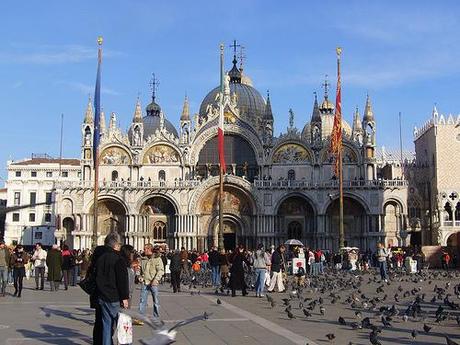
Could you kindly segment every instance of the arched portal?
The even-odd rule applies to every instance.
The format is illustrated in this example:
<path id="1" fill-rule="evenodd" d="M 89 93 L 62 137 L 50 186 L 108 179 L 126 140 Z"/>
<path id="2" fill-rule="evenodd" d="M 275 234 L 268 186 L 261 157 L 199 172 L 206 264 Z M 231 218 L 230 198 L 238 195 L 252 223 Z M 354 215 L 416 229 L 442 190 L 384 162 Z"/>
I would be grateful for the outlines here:
<path id="1" fill-rule="evenodd" d="M 293 239 L 302 240 L 302 224 L 297 221 L 293 221 L 288 224 L 288 237 L 289 239 Z"/>
<path id="2" fill-rule="evenodd" d="M 170 240 L 172 238 L 174 231 L 174 217 L 176 213 L 174 205 L 167 199 L 161 196 L 153 196 L 145 201 L 142 205 L 140 209 L 141 223 L 143 228 L 143 232 L 147 234 L 146 243 L 167 243 L 171 246 L 172 244 Z"/>
<path id="3" fill-rule="evenodd" d="M 74 244 L 72 232 L 74 231 L 75 227 L 75 223 L 73 218 L 71 217 L 67 217 L 63 219 L 63 227 L 65 231 L 65 238 L 64 242 L 72 249 Z"/>
<path id="4" fill-rule="evenodd" d="M 224 243 L 226 239 L 225 247 L 229 249 L 235 249 L 230 247 L 241 243 L 247 246 L 254 246 L 253 240 L 252 225 L 253 204 L 250 196 L 241 190 L 232 186 L 225 186 L 224 189 L 223 199 Z M 207 230 L 208 246 L 217 245 L 216 240 L 218 238 L 219 224 L 219 190 L 217 187 L 208 191 L 201 197 L 199 205 L 200 214 L 201 228 Z"/>
<path id="5" fill-rule="evenodd" d="M 238 243 L 238 235 L 241 234 L 241 229 L 239 224 L 233 219 L 226 217 L 225 219 L 224 217 L 223 228 L 223 234 L 224 246 L 225 250 L 234 250 L 236 247 Z M 216 226 L 218 227 L 218 222 L 216 222 Z"/>
<path id="6" fill-rule="evenodd" d="M 109 198 L 98 200 L 98 205 L 97 209 L 98 213 L 98 231 L 101 235 L 102 239 L 111 232 L 116 232 L 120 234 L 124 238 L 125 231 L 125 227 L 126 209 L 119 201 Z M 90 214 L 93 214 L 93 207 L 91 205 Z M 103 242 L 99 241 L 97 242 L 100 244 Z"/>
<path id="7" fill-rule="evenodd" d="M 358 247 L 361 249 L 365 249 L 364 235 L 366 223 L 366 213 L 365 209 L 361 203 L 354 199 L 349 197 L 344 197 L 343 202 L 344 215 L 343 219 L 344 229 L 344 236 L 345 246 Z M 334 199 L 326 210 L 326 231 L 328 235 L 326 242 L 327 249 L 338 250 L 339 244 L 339 228 L 340 224 L 339 217 L 339 199 Z"/>
<path id="8" fill-rule="evenodd" d="M 258 175 L 258 167 L 255 153 L 248 141 L 240 136 L 231 134 L 225 136 L 225 160 L 227 167 L 227 173 L 230 174 L 240 176 L 244 176 L 251 181 Z M 219 171 L 218 167 L 219 163 L 219 159 L 217 147 L 218 147 L 217 137 L 212 137 L 204 146 L 200 152 L 196 172 L 199 176 L 206 177 L 218 175 Z"/>
<path id="9" fill-rule="evenodd" d="M 309 201 L 308 201 L 303 197 L 299 195 L 294 195 L 286 198 L 280 205 L 277 213 L 279 220 L 280 228 L 276 229 L 284 239 L 297 239 L 303 242 L 307 246 L 316 246 L 314 235 L 314 222 L 315 216 L 313 208 Z"/>
<path id="10" fill-rule="evenodd" d="M 452 259 L 451 258 L 452 265 L 457 268 L 459 264 L 458 260 L 460 253 L 460 232 L 457 232 L 450 235 L 447 240 L 447 247 Z"/>

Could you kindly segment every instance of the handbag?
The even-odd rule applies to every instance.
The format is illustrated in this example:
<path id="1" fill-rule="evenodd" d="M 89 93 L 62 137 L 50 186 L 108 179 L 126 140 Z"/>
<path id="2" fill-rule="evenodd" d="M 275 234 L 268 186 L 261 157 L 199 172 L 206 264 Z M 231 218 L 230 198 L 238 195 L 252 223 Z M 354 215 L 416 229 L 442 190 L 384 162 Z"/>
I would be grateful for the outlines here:
<path id="1" fill-rule="evenodd" d="M 89 295 L 93 295 L 96 291 L 97 286 L 96 285 L 96 280 L 94 274 L 92 274 L 87 277 L 86 277 L 78 283 L 78 284 L 83 291 Z"/>
<path id="2" fill-rule="evenodd" d="M 119 312 L 118 316 L 117 327 L 117 333 L 118 343 L 121 344 L 132 344 L 133 340 L 132 318 L 128 315 L 124 313 L 120 312 Z"/>

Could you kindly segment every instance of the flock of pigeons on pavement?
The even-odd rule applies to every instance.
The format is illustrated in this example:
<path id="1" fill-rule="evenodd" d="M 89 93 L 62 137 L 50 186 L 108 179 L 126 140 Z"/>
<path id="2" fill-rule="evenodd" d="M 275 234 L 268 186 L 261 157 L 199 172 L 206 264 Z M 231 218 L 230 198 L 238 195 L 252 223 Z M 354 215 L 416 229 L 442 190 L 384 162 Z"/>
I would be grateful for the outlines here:
<path id="1" fill-rule="evenodd" d="M 343 272 L 331 272 L 318 276 L 312 277 L 304 287 L 295 286 L 294 280 L 289 282 L 287 292 L 266 294 L 266 299 L 259 299 L 258 304 L 271 310 L 279 318 L 302 323 L 308 329 L 308 322 L 314 320 L 331 322 L 325 319 L 330 309 L 342 314 L 329 326 L 330 330 L 321 340 L 334 344 L 358 344 L 335 335 L 338 326 L 341 331 L 359 332 L 364 342 L 359 343 L 377 345 L 382 344 L 385 333 L 391 333 L 392 329 L 399 332 L 399 340 L 401 331 L 408 332 L 405 336 L 407 344 L 420 342 L 431 344 L 431 340 L 424 341 L 422 337 L 435 336 L 448 345 L 459 344 L 451 338 L 460 336 L 460 272 L 425 271 L 414 274 L 408 274 L 404 272 L 394 272 L 389 282 L 384 282 L 375 274 L 368 272 Z M 174 342 L 177 328 L 189 323 L 209 318 L 212 314 L 204 314 L 184 321 L 168 329 L 163 323 L 154 322 L 147 317 L 132 313 L 132 317 L 143 318 L 153 330 L 152 338 L 142 340 L 142 344 L 155 345 L 170 344 Z M 188 283 L 191 296 L 210 293 L 208 280 L 205 276 L 199 276 Z M 216 299 L 216 307 L 220 307 L 224 299 L 230 294 L 222 288 L 215 291 Z M 389 334 L 384 343 L 397 344 L 398 340 Z M 449 332 L 439 331 L 448 327 Z"/>

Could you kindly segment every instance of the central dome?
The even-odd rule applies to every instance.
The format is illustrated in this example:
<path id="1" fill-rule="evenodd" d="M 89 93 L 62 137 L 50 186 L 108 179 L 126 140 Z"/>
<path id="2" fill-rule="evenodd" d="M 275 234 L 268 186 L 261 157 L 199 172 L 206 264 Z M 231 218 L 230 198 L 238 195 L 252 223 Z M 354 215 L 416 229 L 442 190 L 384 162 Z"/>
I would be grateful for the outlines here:
<path id="1" fill-rule="evenodd" d="M 242 117 L 247 119 L 254 124 L 257 124 L 258 120 L 263 118 L 266 104 L 265 100 L 255 88 L 249 85 L 241 83 L 230 83 L 230 90 L 232 97 L 234 93 L 236 93 L 237 99 L 237 107 L 239 110 Z M 217 95 L 220 93 L 220 87 L 216 87 L 206 95 L 200 106 L 199 114 L 201 118 L 206 118 L 208 106 L 218 107 Z"/>

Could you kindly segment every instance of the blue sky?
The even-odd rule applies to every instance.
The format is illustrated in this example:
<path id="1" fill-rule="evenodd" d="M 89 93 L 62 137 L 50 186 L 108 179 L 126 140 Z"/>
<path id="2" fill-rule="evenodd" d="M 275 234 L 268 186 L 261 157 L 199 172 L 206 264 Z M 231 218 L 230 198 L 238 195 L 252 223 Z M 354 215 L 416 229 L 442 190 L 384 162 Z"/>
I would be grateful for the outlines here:
<path id="1" fill-rule="evenodd" d="M 79 157 L 81 138 L 80 130 L 89 92 L 93 93 L 96 69 L 96 37 L 104 35 L 103 95 L 102 102 L 107 115 L 115 111 L 123 128 L 127 128 L 132 117 L 138 93 L 145 108 L 150 98 L 149 81 L 153 71 L 161 81 L 157 97 L 168 119 L 177 125 L 185 93 L 189 96 L 192 113 L 197 112 L 202 99 L 219 81 L 218 48 L 220 41 L 228 45 L 236 38 L 246 49 L 245 71 L 253 79 L 255 87 L 263 94 L 270 89 L 277 134 L 286 128 L 289 108 L 294 109 L 296 126 L 301 129 L 310 118 L 313 102 L 313 91 L 322 94 L 323 75 L 328 74 L 332 83 L 332 96 L 335 91 L 335 46 L 343 47 L 343 83 L 342 100 L 345 119 L 350 121 L 356 105 L 362 113 L 367 92 L 371 97 L 377 122 L 378 146 L 399 147 L 397 124 L 398 112 L 402 111 L 404 146 L 413 149 L 412 134 L 414 125 L 420 126 L 430 115 L 435 102 L 442 114 L 459 114 L 460 102 L 458 82 L 460 67 L 458 38 L 460 17 L 460 4 L 455 1 L 257 1 L 251 0 L 219 1 L 111 1 L 1 1 L 0 6 L 0 30 L 2 38 L 0 49 L 0 79 L 1 107 L 0 176 L 5 177 L 6 160 L 26 158 L 33 152 L 45 152 L 56 157 L 59 153 L 60 114 L 64 112 L 64 157 Z M 226 48 L 227 68 L 231 60 L 230 48 Z"/>

